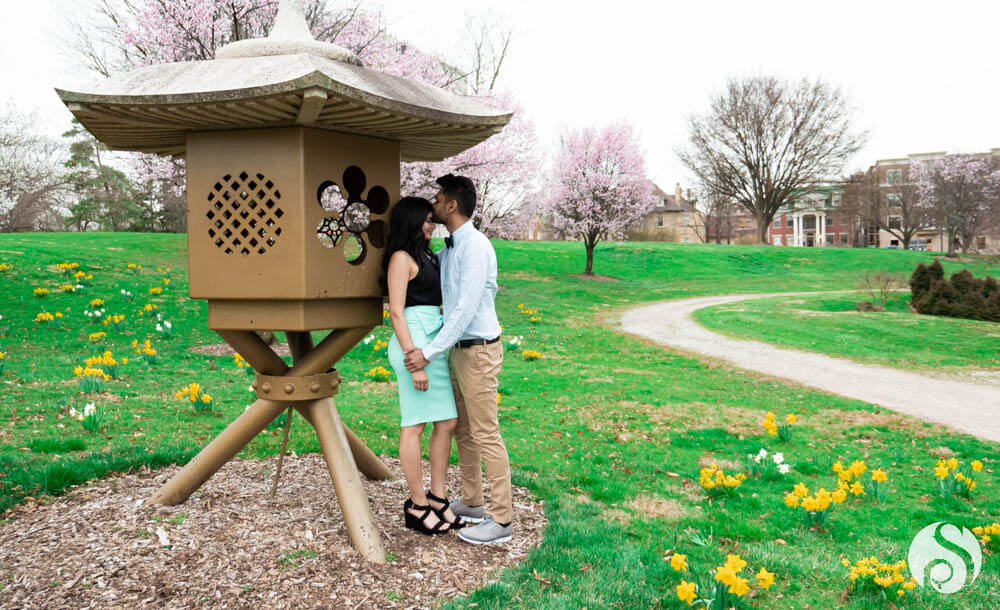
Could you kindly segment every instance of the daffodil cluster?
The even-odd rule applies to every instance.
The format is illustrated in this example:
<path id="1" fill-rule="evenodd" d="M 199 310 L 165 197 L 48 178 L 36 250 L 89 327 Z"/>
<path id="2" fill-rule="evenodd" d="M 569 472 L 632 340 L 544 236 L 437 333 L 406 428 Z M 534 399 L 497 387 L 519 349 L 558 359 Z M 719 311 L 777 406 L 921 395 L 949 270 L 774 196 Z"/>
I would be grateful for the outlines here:
<path id="1" fill-rule="evenodd" d="M 206 412 L 212 410 L 213 399 L 211 395 L 202 391 L 200 384 L 193 382 L 174 393 L 176 398 L 190 403 L 193 409 L 197 412 Z"/>
<path id="2" fill-rule="evenodd" d="M 0 263 L 0 273 L 5 273 L 13 269 L 13 265 L 6 263 Z"/>
<path id="3" fill-rule="evenodd" d="M 60 289 L 65 293 L 73 293 L 76 291 L 77 287 L 75 284 L 61 284 Z"/>
<path id="4" fill-rule="evenodd" d="M 150 295 L 161 295 L 163 291 L 163 289 L 159 287 L 150 287 L 148 291 Z"/>
<path id="5" fill-rule="evenodd" d="M 138 273 L 141 269 L 142 267 L 143 266 L 132 263 L 128 263 L 126 269 L 134 273 Z"/>
<path id="6" fill-rule="evenodd" d="M 103 382 L 111 378 L 102 368 L 78 366 L 74 368 L 74 374 L 78 380 L 78 383 L 83 393 L 100 393 L 103 389 Z"/>
<path id="7" fill-rule="evenodd" d="M 784 442 L 790 442 L 792 435 L 792 427 L 797 421 L 797 416 L 793 413 L 786 414 L 785 423 L 778 423 L 775 414 L 770 411 L 766 413 L 765 418 L 761 423 L 767 432 L 769 436 L 777 436 Z"/>
<path id="8" fill-rule="evenodd" d="M 378 352 L 387 349 L 389 344 L 385 341 L 376 338 L 372 343 L 372 352 Z"/>
<path id="9" fill-rule="evenodd" d="M 712 610 L 726 610 L 737 607 L 741 601 L 751 590 L 751 577 L 755 580 L 756 586 L 766 591 L 775 584 L 775 574 L 762 567 L 755 575 L 752 570 L 747 570 L 747 562 L 735 554 L 728 554 L 724 564 L 716 568 L 705 577 L 694 578 L 690 581 L 682 578 L 676 589 L 677 598 L 690 606 L 699 603 Z M 675 572 L 690 573 L 686 555 L 679 553 L 672 553 L 664 558 Z"/>
<path id="10" fill-rule="evenodd" d="M 79 266 L 76 262 L 70 263 L 59 263 L 55 265 L 61 274 L 66 274 L 72 271 L 77 270 Z"/>
<path id="11" fill-rule="evenodd" d="M 107 333 L 102 331 L 103 332 L 90 333 L 88 336 L 88 341 L 91 343 L 101 343 L 107 337 Z"/>
<path id="12" fill-rule="evenodd" d="M 842 566 L 849 568 L 850 589 L 852 593 L 859 592 L 865 592 L 881 594 L 888 598 L 900 598 L 904 596 L 906 591 L 914 589 L 917 585 L 915 579 L 903 577 L 903 571 L 907 569 L 907 564 L 904 559 L 893 563 L 883 563 L 873 556 L 857 560 L 853 565 L 847 558 L 842 560 Z"/>
<path id="13" fill-rule="evenodd" d="M 100 428 L 104 419 L 97 409 L 95 402 L 90 402 L 84 406 L 83 411 L 79 411 L 71 407 L 68 413 L 70 418 L 81 422 L 85 430 L 91 433 L 97 432 Z"/>
<path id="14" fill-rule="evenodd" d="M 2 374 L 5 366 L 6 360 L 6 353 L 2 351 L 0 351 L 0 374 Z"/>
<path id="15" fill-rule="evenodd" d="M 888 479 L 884 470 L 878 469 L 871 473 L 871 477 L 866 479 L 862 477 L 868 470 L 867 464 L 862 460 L 855 460 L 846 468 L 841 460 L 837 460 L 832 467 L 832 471 L 838 475 L 838 488 L 852 494 L 856 497 L 864 496 L 869 493 L 873 493 L 876 499 L 883 503 L 888 492 L 887 483 Z"/>
<path id="16" fill-rule="evenodd" d="M 86 360 L 84 365 L 84 369 L 101 369 L 109 378 L 119 378 L 119 372 L 118 368 L 119 362 L 113 356 L 112 351 L 108 350 L 99 355 L 91 357 Z M 122 359 L 121 364 L 125 366 L 128 362 L 128 357 Z"/>
<path id="17" fill-rule="evenodd" d="M 107 326 L 112 325 L 114 326 L 116 330 L 124 330 L 125 316 L 121 314 L 114 314 L 106 317 L 103 321 L 103 325 Z"/>
<path id="18" fill-rule="evenodd" d="M 373 381 L 380 382 L 387 382 L 391 380 L 392 376 L 392 372 L 380 365 L 372 368 L 364 374 L 364 377 Z"/>
<path id="19" fill-rule="evenodd" d="M 240 369 L 245 370 L 248 375 L 253 375 L 254 371 L 247 361 L 238 353 L 234 353 L 234 364 Z"/>
<path id="20" fill-rule="evenodd" d="M 46 312 L 42 312 L 37 314 L 33 322 L 45 324 L 55 321 L 56 317 L 62 318 L 62 314 L 58 312 L 54 315 L 50 313 Z"/>
<path id="21" fill-rule="evenodd" d="M 534 361 L 539 359 L 543 357 L 543 353 L 533 350 L 525 350 L 521 352 L 524 360 L 529 361 Z"/>
<path id="22" fill-rule="evenodd" d="M 153 346 L 150 340 L 148 338 L 140 345 L 136 339 L 132 341 L 131 346 L 137 354 L 142 356 L 148 365 L 155 365 L 158 361 L 158 355 L 157 351 Z"/>
<path id="23" fill-rule="evenodd" d="M 961 464 L 957 458 L 952 457 L 946 460 L 938 460 L 935 471 L 939 491 L 942 497 L 948 498 L 954 495 L 966 498 L 971 497 L 971 492 L 977 488 L 977 483 L 971 474 L 980 472 L 983 468 L 983 463 L 979 460 L 974 460 L 968 464 Z"/>
<path id="24" fill-rule="evenodd" d="M 84 310 L 84 315 L 89 319 L 92 324 L 97 324 L 103 321 L 105 313 L 105 309 L 96 309 L 94 310 Z"/>
<path id="25" fill-rule="evenodd" d="M 32 291 L 34 295 L 39 298 L 45 298 L 49 294 L 49 290 L 46 288 L 36 288 Z"/>
<path id="26" fill-rule="evenodd" d="M 506 351 L 518 351 L 521 347 L 523 340 L 523 336 L 513 336 L 506 344 Z"/>
<path id="27" fill-rule="evenodd" d="M 131 303 L 134 299 L 133 294 L 129 291 L 121 288 L 120 292 L 123 299 Z"/>
<path id="28" fill-rule="evenodd" d="M 93 278 L 93 274 L 88 274 L 82 271 L 78 271 L 73 274 L 73 277 L 77 284 L 77 292 L 85 295 L 85 291 L 82 291 L 81 288 L 85 288 L 90 282 Z"/>
<path id="29" fill-rule="evenodd" d="M 977 536 L 979 536 L 983 549 L 994 552 L 1000 551 L 1000 522 L 995 522 L 989 525 L 973 527 L 972 532 Z"/>
<path id="30" fill-rule="evenodd" d="M 783 475 L 788 474 L 791 468 L 784 460 L 784 455 L 781 451 L 770 455 L 766 449 L 761 448 L 757 454 L 747 454 L 747 467 L 751 477 L 755 477 L 765 480 L 777 480 Z"/>
<path id="31" fill-rule="evenodd" d="M 172 336 L 172 323 L 166 320 L 162 320 L 161 314 L 157 314 L 158 320 L 155 329 L 157 333 L 164 337 L 168 337 Z"/>
<path id="32" fill-rule="evenodd" d="M 716 495 L 725 495 L 732 497 L 736 495 L 737 489 L 747 478 L 744 473 L 727 474 L 716 464 L 711 464 L 701 469 L 699 475 L 699 483 L 704 490 L 711 496 Z"/>
<path id="33" fill-rule="evenodd" d="M 95 298 L 90 301 L 89 304 L 91 307 L 97 309 L 102 307 L 105 303 L 104 299 L 99 298 Z"/>
<path id="34" fill-rule="evenodd" d="M 803 481 L 799 482 L 793 489 L 785 494 L 785 504 L 790 508 L 800 507 L 803 512 L 803 525 L 808 528 L 814 528 L 818 531 L 822 530 L 829 518 L 833 504 L 842 504 L 847 499 L 847 490 L 840 487 L 831 493 L 822 487 L 817 489 L 813 495 Z"/>

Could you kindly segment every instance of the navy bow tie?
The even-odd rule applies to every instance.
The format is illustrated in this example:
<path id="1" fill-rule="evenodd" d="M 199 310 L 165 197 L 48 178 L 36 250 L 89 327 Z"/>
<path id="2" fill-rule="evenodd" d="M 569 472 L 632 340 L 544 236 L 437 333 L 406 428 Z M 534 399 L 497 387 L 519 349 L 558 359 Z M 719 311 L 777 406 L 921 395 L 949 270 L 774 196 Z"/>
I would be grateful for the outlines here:
<path id="1" fill-rule="evenodd" d="M 452 248 L 454 245 L 454 241 L 452 236 L 449 236 L 444 238 L 445 244 L 447 248 Z"/>

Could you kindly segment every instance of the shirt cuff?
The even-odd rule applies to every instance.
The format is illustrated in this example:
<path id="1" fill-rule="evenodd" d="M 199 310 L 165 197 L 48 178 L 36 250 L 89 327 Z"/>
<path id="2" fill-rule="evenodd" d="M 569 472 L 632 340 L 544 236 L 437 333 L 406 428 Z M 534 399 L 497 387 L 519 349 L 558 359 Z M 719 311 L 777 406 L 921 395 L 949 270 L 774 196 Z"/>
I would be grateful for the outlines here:
<path id="1" fill-rule="evenodd" d="M 441 355 L 441 352 L 432 352 L 422 349 L 421 352 L 424 358 L 429 362 Z"/>

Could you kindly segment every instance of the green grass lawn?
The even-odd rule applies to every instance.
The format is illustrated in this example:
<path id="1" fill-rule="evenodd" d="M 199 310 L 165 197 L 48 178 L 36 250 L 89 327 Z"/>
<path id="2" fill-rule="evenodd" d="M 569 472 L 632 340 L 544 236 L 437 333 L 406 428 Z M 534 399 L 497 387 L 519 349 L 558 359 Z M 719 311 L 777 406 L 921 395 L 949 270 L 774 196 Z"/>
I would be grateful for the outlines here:
<path id="1" fill-rule="evenodd" d="M 845 593 L 849 580 L 841 561 L 876 555 L 885 560 L 904 559 L 911 539 L 922 527 L 941 520 L 969 527 L 1000 521 L 998 446 L 861 403 L 681 356 L 601 326 L 609 310 L 647 301 L 724 293 L 851 289 L 861 274 L 878 269 L 906 273 L 932 257 L 919 252 L 659 244 L 604 244 L 597 249 L 595 271 L 618 281 L 598 282 L 572 276 L 584 268 L 582 244 L 497 242 L 501 271 L 498 310 L 505 335 L 524 335 L 524 348 L 544 352 L 541 360 L 530 362 L 508 351 L 501 377 L 501 420 L 516 484 L 527 486 L 544 501 L 550 521 L 542 546 L 498 581 L 454 603 L 462 607 L 630 608 L 685 607 L 674 592 L 682 577 L 663 559 L 668 550 L 685 553 L 692 570 L 703 575 L 733 553 L 778 575 L 769 591 L 754 589 L 741 605 L 760 608 L 882 608 L 889 604 L 875 594 Z M 250 403 L 249 377 L 229 359 L 196 355 L 188 347 L 220 342 L 206 327 L 206 304 L 188 300 L 184 236 L 120 234 L 0 235 L 0 260 L 14 267 L 0 276 L 0 350 L 6 353 L 0 388 L 0 508 L 115 471 L 185 461 Z M 398 415 L 394 385 L 364 381 L 364 372 L 386 361 L 383 352 L 359 345 L 338 365 L 345 381 L 336 399 L 344 420 L 378 453 L 395 455 Z M 886 468 L 891 492 L 883 505 L 866 498 L 837 505 L 824 532 L 802 528 L 800 510 L 785 506 L 783 495 L 801 480 L 811 488 L 836 486 L 831 468 L 837 459 Z M 732 498 L 708 498 L 698 485 L 700 463 L 716 459 L 728 470 L 743 469 L 747 453 L 781 451 L 794 470 L 781 481 L 747 480 Z M 1000 558 L 988 555 L 978 581 L 960 593 L 948 596 L 925 589 L 906 595 L 907 608 L 982 608 L 1000 605 Z M 971 500 L 939 498 L 933 466 L 942 446 L 966 463 L 979 457 L 987 464 Z M 104 349 L 131 359 L 101 395 L 83 395 L 72 369 Z M 214 396 L 214 411 L 199 415 L 173 394 L 189 382 L 198 382 Z M 93 276 L 87 294 L 59 292 L 64 279 L 54 265 L 70 261 Z M 768 411 L 799 416 L 790 442 L 768 436 L 760 424 Z M 125 314 L 124 329 L 92 325 L 83 314 L 92 298 L 104 298 L 107 314 Z M 93 400 L 105 421 L 93 434 L 66 414 Z M 273 455 L 281 442 L 276 428 L 259 436 L 241 455 L 248 458 Z M 299 453 L 319 450 L 314 434 L 296 417 L 289 447 Z M 163 337 L 150 314 L 137 315 L 148 302 L 173 326 L 173 336 Z M 150 338 L 160 362 L 150 366 L 129 345 Z M 997 262 L 980 261 L 968 265 L 978 275 L 1000 273 Z M 64 313 L 58 326 L 32 321 L 42 311 Z M 532 325 L 517 305 L 538 310 L 541 321 Z M 162 286 L 169 266 L 170 284 L 162 295 L 150 295 L 149 288 Z M 90 333 L 108 332 L 101 345 L 88 343 Z M 32 295 L 39 286 L 52 290 L 44 299 Z M 375 335 L 387 339 L 391 330 L 382 326 Z M 122 299 L 121 289 L 133 292 L 133 302 Z M 136 274 L 126 268 L 128 263 L 143 265 Z M 8 578 L 0 563 L 0 586 Z M 946 262 L 948 273 L 962 266 Z"/>
<path id="2" fill-rule="evenodd" d="M 785 297 L 750 300 L 702 309 L 693 314 L 694 319 L 708 328 L 739 338 L 751 339 L 873 363 L 904 368 L 929 369 L 969 368 L 1000 369 L 1000 323 L 920 315 L 909 312 L 909 293 L 898 295 L 887 303 L 885 312 L 859 313 L 855 303 L 866 298 L 859 294 L 826 295 L 818 297 Z"/>

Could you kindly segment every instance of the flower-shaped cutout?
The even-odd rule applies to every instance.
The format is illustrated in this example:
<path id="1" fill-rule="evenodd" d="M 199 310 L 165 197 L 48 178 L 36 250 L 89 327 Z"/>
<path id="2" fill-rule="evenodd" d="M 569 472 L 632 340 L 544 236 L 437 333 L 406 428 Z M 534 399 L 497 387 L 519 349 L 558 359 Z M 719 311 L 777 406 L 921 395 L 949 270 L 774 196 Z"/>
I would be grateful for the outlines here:
<path id="1" fill-rule="evenodd" d="M 363 263 L 367 254 L 368 245 L 361 235 L 366 235 L 371 247 L 384 248 L 387 229 L 385 221 L 371 216 L 383 214 L 388 210 L 390 202 L 387 190 L 381 186 L 373 186 L 369 191 L 366 199 L 362 198 L 367 182 L 364 172 L 358 167 L 352 165 L 345 170 L 342 179 L 343 188 L 347 193 L 346 200 L 339 196 L 339 186 L 333 181 L 324 181 L 319 187 L 317 193 L 317 201 L 325 210 L 329 210 L 333 201 L 344 201 L 343 206 L 336 216 L 324 217 L 317 228 L 317 236 L 324 245 L 334 248 L 344 239 L 348 239 L 353 236 L 360 248 L 360 252 L 355 258 L 347 258 L 352 265 L 359 265 Z"/>

